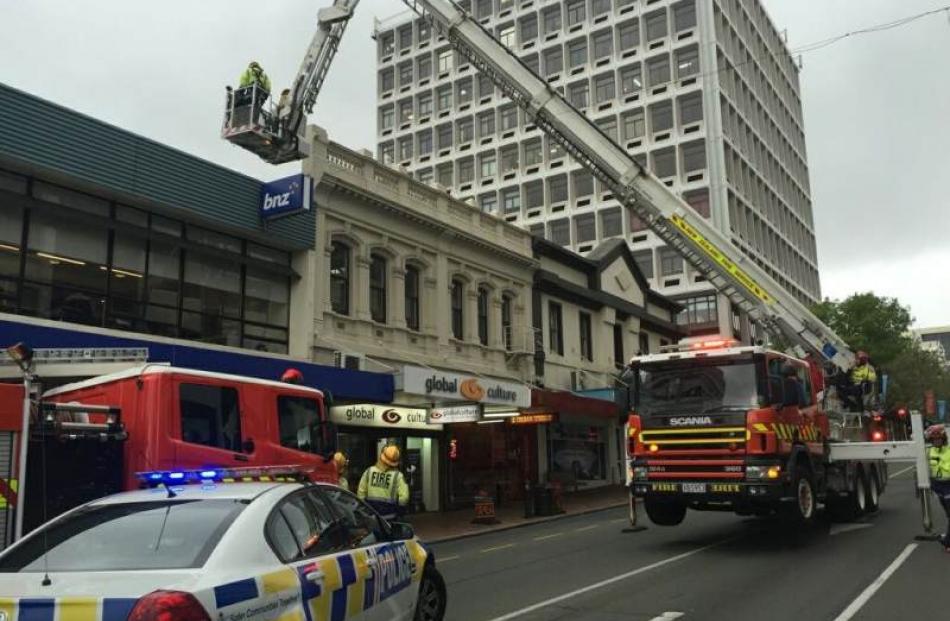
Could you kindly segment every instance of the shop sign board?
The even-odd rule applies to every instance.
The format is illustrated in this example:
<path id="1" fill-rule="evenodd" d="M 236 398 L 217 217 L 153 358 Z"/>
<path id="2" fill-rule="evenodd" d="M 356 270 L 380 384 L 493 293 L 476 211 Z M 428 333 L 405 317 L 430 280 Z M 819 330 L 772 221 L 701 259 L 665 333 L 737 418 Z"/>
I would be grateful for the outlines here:
<path id="1" fill-rule="evenodd" d="M 313 181 L 308 175 L 298 174 L 261 185 L 259 213 L 262 220 L 269 220 L 310 210 L 311 202 Z"/>
<path id="2" fill-rule="evenodd" d="M 507 419 L 509 424 L 516 425 L 548 424 L 549 423 L 554 422 L 555 416 L 551 413 L 527 413 Z"/>
<path id="3" fill-rule="evenodd" d="M 434 399 L 445 399 L 478 403 L 506 405 L 518 407 L 529 407 L 531 403 L 531 395 L 529 387 L 523 384 L 479 377 L 412 366 L 404 366 L 402 376 L 402 390 L 406 393 L 425 396 Z"/>
<path id="4" fill-rule="evenodd" d="M 457 423 L 476 422 L 481 419 L 481 406 L 476 404 L 467 405 L 433 408 L 429 410 L 428 422 L 432 423 L 437 423 L 446 424 Z"/>
<path id="5" fill-rule="evenodd" d="M 399 429 L 406 430 L 410 429 L 434 431 L 439 431 L 443 428 L 441 424 L 431 424 L 427 422 L 427 413 L 425 409 L 372 404 L 336 405 L 329 409 L 329 420 L 338 425 Z"/>

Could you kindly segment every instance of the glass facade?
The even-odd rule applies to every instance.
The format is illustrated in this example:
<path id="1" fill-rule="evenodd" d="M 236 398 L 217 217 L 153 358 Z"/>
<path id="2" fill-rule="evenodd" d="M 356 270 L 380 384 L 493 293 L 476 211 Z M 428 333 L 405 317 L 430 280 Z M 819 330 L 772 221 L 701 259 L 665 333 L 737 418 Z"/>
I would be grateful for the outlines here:
<path id="1" fill-rule="evenodd" d="M 288 253 L 55 185 L 0 171 L 0 311 L 37 317 L 279 353 L 287 353 L 291 268 Z"/>

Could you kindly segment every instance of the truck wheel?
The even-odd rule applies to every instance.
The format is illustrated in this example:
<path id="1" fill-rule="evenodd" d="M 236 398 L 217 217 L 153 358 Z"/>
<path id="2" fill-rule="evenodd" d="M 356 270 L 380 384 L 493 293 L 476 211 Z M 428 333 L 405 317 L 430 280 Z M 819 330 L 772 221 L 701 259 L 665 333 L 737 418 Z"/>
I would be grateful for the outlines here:
<path id="1" fill-rule="evenodd" d="M 864 482 L 866 486 L 866 509 L 867 513 L 874 513 L 878 511 L 879 507 L 880 486 L 878 476 L 877 468 L 872 465 L 869 474 L 865 477 Z"/>
<path id="2" fill-rule="evenodd" d="M 812 524 L 815 518 L 817 503 L 814 483 L 811 474 L 805 467 L 797 465 L 793 473 L 791 489 L 794 501 L 783 507 L 783 516 L 790 522 L 800 527 Z"/>
<path id="3" fill-rule="evenodd" d="M 645 509 L 648 516 L 653 523 L 660 526 L 675 526 L 683 522 L 685 517 L 687 508 L 684 504 L 677 502 L 663 501 L 646 498 L 644 502 Z"/>
<path id="4" fill-rule="evenodd" d="M 835 521 L 844 522 L 852 521 L 863 515 L 867 508 L 867 492 L 868 488 L 865 482 L 866 478 L 863 467 L 858 464 L 856 472 L 851 484 L 851 488 L 846 496 L 835 498 L 834 502 L 829 504 L 832 516 Z"/>

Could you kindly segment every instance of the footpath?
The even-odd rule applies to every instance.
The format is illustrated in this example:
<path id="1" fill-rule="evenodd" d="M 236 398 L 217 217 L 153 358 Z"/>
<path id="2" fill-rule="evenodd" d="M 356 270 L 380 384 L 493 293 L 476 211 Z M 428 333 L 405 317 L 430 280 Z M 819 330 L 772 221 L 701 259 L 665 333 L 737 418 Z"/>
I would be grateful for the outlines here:
<path id="1" fill-rule="evenodd" d="M 500 507 L 496 507 L 497 524 L 487 525 L 472 523 L 474 512 L 472 508 L 443 512 L 426 513 L 408 516 L 408 520 L 412 525 L 416 534 L 426 543 L 434 543 L 516 528 L 529 525 L 626 505 L 629 497 L 627 488 L 623 486 L 609 486 L 596 489 L 565 493 L 562 500 L 563 513 L 552 516 L 524 518 L 524 503 L 520 501 L 509 501 Z"/>

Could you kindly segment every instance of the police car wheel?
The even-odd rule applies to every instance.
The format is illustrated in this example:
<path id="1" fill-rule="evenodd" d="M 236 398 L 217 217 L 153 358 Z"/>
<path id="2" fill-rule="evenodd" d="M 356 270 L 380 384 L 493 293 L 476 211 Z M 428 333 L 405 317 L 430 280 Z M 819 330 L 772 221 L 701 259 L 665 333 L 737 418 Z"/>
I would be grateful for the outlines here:
<path id="1" fill-rule="evenodd" d="M 433 567 L 429 567 L 424 572 L 420 586 L 414 621 L 442 621 L 445 612 L 447 600 L 446 588 L 444 580 L 440 573 Z"/>

